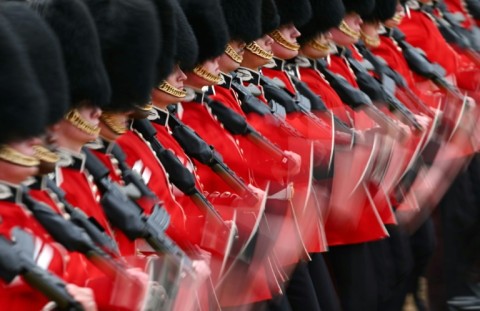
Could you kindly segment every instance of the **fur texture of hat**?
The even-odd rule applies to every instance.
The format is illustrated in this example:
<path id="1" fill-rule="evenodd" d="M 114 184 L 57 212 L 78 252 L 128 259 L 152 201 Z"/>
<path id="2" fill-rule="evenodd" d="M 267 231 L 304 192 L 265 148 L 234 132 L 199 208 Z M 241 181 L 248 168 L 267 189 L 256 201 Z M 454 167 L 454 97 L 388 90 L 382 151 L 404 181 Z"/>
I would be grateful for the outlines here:
<path id="1" fill-rule="evenodd" d="M 32 0 L 28 2 L 33 9 L 44 18 L 56 35 L 61 45 L 68 81 L 70 96 L 70 104 L 73 108 L 84 101 L 86 101 L 101 108 L 110 102 L 111 91 L 106 71 L 102 61 L 99 41 L 93 20 L 85 4 L 78 0 Z"/>
<path id="2" fill-rule="evenodd" d="M 156 64 L 156 71 L 155 84 L 159 83 L 167 77 L 172 70 L 174 65 L 174 57 L 176 46 L 177 23 L 175 19 L 175 6 L 178 6 L 175 0 L 151 0 L 155 7 L 158 21 L 160 28 L 158 41 L 160 48 L 159 55 Z"/>
<path id="3" fill-rule="evenodd" d="M 262 0 L 262 11 L 261 15 L 262 23 L 262 36 L 270 33 L 274 30 L 280 27 L 280 16 L 277 7 L 274 1 L 275 0 Z"/>
<path id="4" fill-rule="evenodd" d="M 256 0 L 220 0 L 225 17 L 229 32 L 230 38 L 232 40 L 240 40 L 249 43 L 261 37 L 261 19 L 262 1 Z"/>
<path id="5" fill-rule="evenodd" d="M 199 49 L 197 41 L 194 32 L 189 23 L 183 11 L 179 6 L 175 11 L 175 15 L 177 24 L 176 47 L 174 58 L 175 62 L 179 64 L 183 70 L 189 71 L 193 69 L 196 64 L 198 57 Z"/>
<path id="6" fill-rule="evenodd" d="M 361 16 L 365 16 L 371 14 L 371 13 L 374 9 L 375 5 L 375 0 L 343 0 L 344 5 L 347 13 L 355 12 Z"/>
<path id="7" fill-rule="evenodd" d="M 309 21 L 312 16 L 312 10 L 311 5 L 309 0 L 275 0 L 278 10 L 280 17 L 280 21 L 281 25 L 292 23 L 297 27 L 301 27 Z"/>
<path id="8" fill-rule="evenodd" d="M 332 28 L 337 27 L 341 22 L 345 14 L 345 8 L 341 0 L 310 0 L 312 8 L 313 16 L 310 21 L 299 29 L 302 35 L 298 39 L 299 43 L 303 44 L 313 39 L 318 35 L 327 31 Z"/>
<path id="9" fill-rule="evenodd" d="M 23 50 L 20 43 L 13 33 L 7 20 L 0 14 L 0 144 L 4 144 L 17 140 L 25 139 L 39 135 L 45 128 L 47 117 L 47 106 L 43 91 L 37 81 L 36 76 L 29 64 L 27 56 Z"/>
<path id="10" fill-rule="evenodd" d="M 153 4 L 148 0 L 85 0 L 93 16 L 99 34 L 102 56 L 108 75 L 112 91 L 111 102 L 103 109 L 113 111 L 124 111 L 132 109 L 136 105 L 144 105 L 149 101 L 155 78 L 155 67 L 159 53 L 158 39 L 159 35 L 159 26 Z"/>
<path id="11" fill-rule="evenodd" d="M 222 9 L 218 0 L 181 0 L 180 3 L 184 11 L 190 25 L 194 32 L 199 48 L 199 56 L 198 54 L 197 64 L 203 63 L 207 60 L 217 57 L 223 54 L 229 37 L 225 19 Z"/>
<path id="12" fill-rule="evenodd" d="M 370 14 L 366 15 L 362 15 L 362 19 L 365 21 L 371 21 L 369 22 L 377 21 L 382 22 L 386 21 L 390 19 L 394 16 L 396 12 L 396 8 L 398 0 L 376 0 L 374 9 Z"/>
<path id="13" fill-rule="evenodd" d="M 48 25 L 24 3 L 7 2 L 0 4 L 0 11 L 8 21 L 21 44 L 28 57 L 28 60 L 34 72 L 39 84 L 42 88 L 46 97 L 48 106 L 48 124 L 52 125 L 58 122 L 67 113 L 69 106 L 69 102 L 67 80 L 60 44 Z"/>

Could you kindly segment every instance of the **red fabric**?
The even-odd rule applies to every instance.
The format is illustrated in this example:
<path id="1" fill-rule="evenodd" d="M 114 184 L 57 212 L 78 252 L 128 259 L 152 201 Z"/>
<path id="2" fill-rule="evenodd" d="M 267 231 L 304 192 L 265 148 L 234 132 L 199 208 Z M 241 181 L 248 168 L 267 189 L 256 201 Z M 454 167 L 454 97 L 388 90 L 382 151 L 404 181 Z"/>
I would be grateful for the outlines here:
<path id="1" fill-rule="evenodd" d="M 426 54 L 428 59 L 433 62 L 440 64 L 446 71 L 447 75 L 454 74 L 458 65 L 459 57 L 452 47 L 447 43 L 436 26 L 433 20 L 425 13 L 419 11 L 411 10 L 410 13 L 410 18 L 405 16 L 398 28 L 406 35 L 406 41 L 415 47 L 421 48 Z"/>
<path id="2" fill-rule="evenodd" d="M 464 0 L 446 0 L 442 1 L 446 4 L 448 10 L 452 13 L 461 13 L 464 19 L 464 21 L 460 24 L 465 28 L 470 30 L 474 23 L 474 21 L 472 17 L 469 13 Z"/>
<path id="3" fill-rule="evenodd" d="M 300 79 L 307 84 L 310 89 L 316 94 L 320 96 L 327 107 L 341 120 L 347 124 L 352 123 L 350 118 L 354 113 L 352 109 L 343 103 L 338 95 L 328 82 L 319 71 L 313 68 L 304 68 L 300 67 L 299 70 L 300 75 Z"/>
<path id="4" fill-rule="evenodd" d="M 53 241 L 40 224 L 33 218 L 31 214 L 25 211 L 24 208 L 14 203 L 4 201 L 0 201 L 0 216 L 2 221 L 0 223 L 0 234 L 11 240 L 11 230 L 15 227 L 19 227 L 33 235 L 35 239 L 35 244 L 38 249 L 38 253 L 34 259 L 38 263 L 40 256 L 45 256 L 44 259 L 49 257 L 47 254 L 51 253 L 51 258 L 44 267 L 51 272 L 63 279 L 68 279 L 68 273 L 66 267 L 68 263 L 67 252 L 63 247 Z M 24 282 L 21 278 L 16 278 L 9 286 L 0 279 L 0 304 L 4 310 L 39 310 L 43 308 L 48 301 L 44 296 Z"/>
<path id="5" fill-rule="evenodd" d="M 109 236 L 114 237 L 114 235 L 101 205 L 99 202 L 100 198 L 100 194 L 93 182 L 89 181 L 85 172 L 65 167 L 60 169 L 61 173 L 60 184 L 59 186 L 65 191 L 65 199 L 74 206 L 80 208 L 89 217 L 93 217 L 106 232 Z"/>
<path id="6" fill-rule="evenodd" d="M 91 149 L 92 153 L 108 168 L 110 172 L 109 176 L 111 180 L 121 185 L 125 184 L 124 183 L 118 165 L 111 161 L 113 156 L 97 150 Z M 115 239 L 119 248 L 120 254 L 123 256 L 132 256 L 137 254 L 136 246 L 135 245 L 135 241 L 131 241 L 122 231 L 115 228 L 113 228 Z"/>
<path id="7" fill-rule="evenodd" d="M 127 156 L 127 162 L 132 168 L 135 163 L 140 163 L 144 170 L 147 169 L 151 172 L 151 177 L 147 184 L 150 188 L 163 202 L 164 206 L 171 216 L 171 221 L 167 233 L 173 240 L 183 248 L 187 250 L 194 244 L 199 245 L 201 238 L 201 230 L 204 225 L 204 218 L 193 204 L 189 198 L 184 197 L 178 200 L 174 196 L 172 187 L 168 180 L 165 170 L 154 154 L 152 150 L 136 133 L 129 131 L 120 137 L 117 141 Z"/>

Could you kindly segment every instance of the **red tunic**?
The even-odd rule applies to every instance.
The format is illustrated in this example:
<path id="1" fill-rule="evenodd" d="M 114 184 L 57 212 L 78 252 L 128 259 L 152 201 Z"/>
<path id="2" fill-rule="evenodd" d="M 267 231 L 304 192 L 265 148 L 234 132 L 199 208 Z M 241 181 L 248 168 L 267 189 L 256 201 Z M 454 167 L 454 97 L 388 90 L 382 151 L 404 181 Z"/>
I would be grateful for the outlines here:
<path id="1" fill-rule="evenodd" d="M 163 202 L 166 209 L 169 213 L 171 217 L 171 223 L 166 233 L 178 244 L 184 249 L 189 250 L 192 244 L 197 245 L 200 243 L 204 221 L 203 215 L 193 204 L 188 197 L 182 196 L 178 201 L 173 191 L 180 193 L 178 189 L 174 190 L 168 179 L 167 174 L 163 166 L 157 158 L 149 145 L 137 134 L 137 133 L 130 131 L 120 137 L 117 141 L 127 156 L 127 164 L 138 171 L 148 186 Z"/>
<path id="2" fill-rule="evenodd" d="M 69 280 L 69 275 L 67 269 L 69 262 L 68 252 L 51 238 L 45 230 L 20 203 L 16 203 L 13 197 L 9 199 L 4 199 L 0 201 L 0 234 L 4 236 L 8 239 L 12 239 L 12 229 L 18 227 L 33 235 L 35 246 L 34 260 L 38 265 L 65 280 Z M 8 286 L 0 279 L 0 304 L 4 310 L 41 310 L 48 303 L 48 299 L 39 292 L 28 285 L 22 279 L 17 277 Z M 78 285 L 83 286 L 86 280 L 84 278 Z M 77 267 L 80 271 L 83 267 Z M 16 193 L 16 188 L 12 193 Z"/>

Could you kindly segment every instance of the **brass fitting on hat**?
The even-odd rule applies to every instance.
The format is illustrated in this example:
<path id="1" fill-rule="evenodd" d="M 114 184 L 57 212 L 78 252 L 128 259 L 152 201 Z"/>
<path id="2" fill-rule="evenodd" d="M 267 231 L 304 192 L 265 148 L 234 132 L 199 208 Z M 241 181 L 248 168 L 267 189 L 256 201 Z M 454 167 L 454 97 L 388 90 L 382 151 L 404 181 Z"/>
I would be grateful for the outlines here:
<path id="1" fill-rule="evenodd" d="M 40 162 L 36 157 L 32 156 L 25 155 L 14 149 L 8 146 L 4 145 L 0 146 L 0 159 L 13 164 L 25 167 L 34 167 L 39 166 Z"/>
<path id="2" fill-rule="evenodd" d="M 245 48 L 252 53 L 266 60 L 271 60 L 273 57 L 273 53 L 265 50 L 261 47 L 254 41 L 248 44 L 247 44 Z"/>
<path id="3" fill-rule="evenodd" d="M 100 132 L 100 128 L 97 126 L 91 124 L 82 117 L 79 113 L 77 109 L 72 109 L 66 114 L 64 118 L 68 121 L 74 126 L 83 132 L 89 135 L 98 135 Z"/>
<path id="4" fill-rule="evenodd" d="M 338 29 L 346 35 L 356 40 L 357 40 L 361 37 L 361 33 L 358 31 L 353 30 L 345 21 L 346 20 L 342 20 L 342 21 Z"/>
<path id="5" fill-rule="evenodd" d="M 101 116 L 100 115 L 100 119 L 114 134 L 118 135 L 122 135 L 127 132 L 128 128 L 126 126 L 123 122 L 119 122 L 117 118 L 114 117 L 115 113 L 113 113 L 103 112 Z"/>
<path id="6" fill-rule="evenodd" d="M 177 88 L 172 85 L 166 81 L 163 81 L 158 87 L 157 85 L 157 90 L 163 91 L 164 92 L 177 98 L 181 98 L 179 99 L 185 98 L 187 94 L 186 90 Z"/>
<path id="7" fill-rule="evenodd" d="M 227 44 L 225 51 L 226 54 L 234 61 L 239 64 L 243 61 L 243 57 L 234 50 L 230 44 Z"/>
<path id="8" fill-rule="evenodd" d="M 221 75 L 216 75 L 209 72 L 204 68 L 200 65 L 197 65 L 193 70 L 194 73 L 198 76 L 211 83 L 216 84 L 220 83 L 222 80 L 223 79 L 219 76 Z"/>
<path id="9" fill-rule="evenodd" d="M 275 30 L 268 35 L 276 42 L 288 50 L 297 51 L 300 49 L 300 45 L 298 43 L 289 41 L 283 36 L 279 30 Z"/>

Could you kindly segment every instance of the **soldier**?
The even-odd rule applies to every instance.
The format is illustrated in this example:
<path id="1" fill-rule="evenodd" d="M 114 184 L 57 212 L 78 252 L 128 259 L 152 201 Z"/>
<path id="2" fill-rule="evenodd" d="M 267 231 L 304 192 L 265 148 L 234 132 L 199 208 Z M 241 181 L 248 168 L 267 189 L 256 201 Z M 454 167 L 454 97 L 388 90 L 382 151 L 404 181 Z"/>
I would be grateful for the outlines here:
<path id="1" fill-rule="evenodd" d="M 99 125 L 101 136 L 89 145 L 93 152 L 107 167 L 110 171 L 110 177 L 115 182 L 124 185 L 118 162 L 111 153 L 117 138 L 127 131 L 129 117 L 134 111 L 142 109 L 149 100 L 149 89 L 153 84 L 154 74 L 151 68 L 156 61 L 160 47 L 157 20 L 139 4 L 138 11 L 124 17 L 116 16 L 107 16 L 101 15 L 114 10 L 128 10 L 122 2 L 116 3 L 118 7 L 110 6 L 106 3 L 101 3 L 85 1 L 96 23 L 99 36 L 102 55 L 112 92 L 111 100 L 102 109 Z M 136 254 L 137 250 L 134 242 L 129 240 L 119 228 L 114 228 L 115 236 L 122 256 L 131 256 Z M 152 206 L 145 206 L 147 214 L 151 212 Z M 137 58 L 135 62 L 131 60 Z"/>
<path id="2" fill-rule="evenodd" d="M 10 27 L 2 16 L 0 29 L 2 34 L 2 95 L 2 125 L 1 172 L 2 188 L 1 229 L 2 235 L 9 240 L 20 239 L 19 232 L 24 231 L 27 235 L 32 235 L 34 245 L 39 249 L 38 257 L 29 258 L 45 269 L 61 278 L 68 279 L 68 271 L 64 268 L 68 263 L 68 257 L 65 249 L 53 241 L 51 237 L 25 208 L 22 201 L 25 188 L 20 184 L 28 178 L 37 173 L 39 161 L 35 156 L 35 146 L 42 142 L 39 138 L 46 124 L 46 100 L 43 92 L 22 50 L 12 33 L 5 31 Z M 45 307 L 48 302 L 47 298 L 25 283 L 26 279 L 18 278 L 8 285 L 2 281 L 1 299 L 2 305 L 9 309 L 36 310 Z M 90 289 L 80 287 L 70 284 L 66 288 L 69 293 L 86 310 L 92 311 L 97 310 L 93 293 Z"/>

